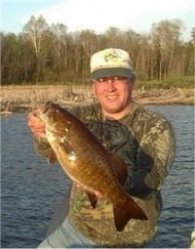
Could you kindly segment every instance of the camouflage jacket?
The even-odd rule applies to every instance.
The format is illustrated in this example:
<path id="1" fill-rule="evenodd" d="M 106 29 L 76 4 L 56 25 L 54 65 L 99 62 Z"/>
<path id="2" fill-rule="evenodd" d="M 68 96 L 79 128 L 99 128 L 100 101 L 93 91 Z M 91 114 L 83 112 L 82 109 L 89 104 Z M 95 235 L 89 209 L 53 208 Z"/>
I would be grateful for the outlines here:
<path id="1" fill-rule="evenodd" d="M 92 208 L 87 196 L 82 190 L 77 188 L 73 185 L 71 195 L 68 217 L 72 225 L 85 236 L 96 243 L 100 246 L 115 247 L 124 247 L 128 246 L 138 247 L 143 245 L 153 239 L 156 233 L 156 225 L 162 206 L 160 190 L 162 185 L 171 165 L 174 156 L 175 146 L 174 136 L 172 128 L 169 122 L 163 117 L 132 102 L 131 112 L 120 120 L 111 120 L 102 116 L 101 109 L 97 103 L 89 106 L 76 107 L 70 111 L 83 121 L 102 143 L 108 151 L 116 154 L 122 158 L 128 167 L 128 178 L 124 184 L 124 188 L 135 200 L 145 212 L 149 218 L 147 221 L 137 220 L 130 220 L 122 232 L 117 231 L 114 224 L 112 205 L 108 200 L 103 198 L 99 200 L 96 209 Z M 51 153 L 51 149 L 47 142 L 39 141 L 36 145 L 37 151 L 47 157 Z"/>

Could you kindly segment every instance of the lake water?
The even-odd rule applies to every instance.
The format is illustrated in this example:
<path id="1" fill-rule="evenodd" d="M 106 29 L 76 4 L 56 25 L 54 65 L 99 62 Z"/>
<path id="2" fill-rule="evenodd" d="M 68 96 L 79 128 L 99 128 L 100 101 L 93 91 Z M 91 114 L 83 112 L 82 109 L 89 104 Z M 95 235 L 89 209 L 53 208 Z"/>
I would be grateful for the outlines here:
<path id="1" fill-rule="evenodd" d="M 16 113 L 8 117 L 1 117 L 1 248 L 34 248 L 40 243 L 45 236 L 49 222 L 58 204 L 61 200 L 70 183 L 69 179 L 65 175 L 57 165 L 48 165 L 45 159 L 35 154 L 33 148 L 32 138 L 29 130 L 26 124 L 26 114 L 20 114 Z M 176 156 L 171 170 L 165 182 L 162 190 L 163 202 L 163 209 L 158 226 L 158 233 L 156 239 L 147 247 L 158 248 L 184 248 L 188 247 L 189 239 L 194 226 L 194 121 L 194 106 L 171 105 L 169 106 L 147 106 L 150 108 L 164 115 L 171 121 L 175 131 L 177 143 Z"/>

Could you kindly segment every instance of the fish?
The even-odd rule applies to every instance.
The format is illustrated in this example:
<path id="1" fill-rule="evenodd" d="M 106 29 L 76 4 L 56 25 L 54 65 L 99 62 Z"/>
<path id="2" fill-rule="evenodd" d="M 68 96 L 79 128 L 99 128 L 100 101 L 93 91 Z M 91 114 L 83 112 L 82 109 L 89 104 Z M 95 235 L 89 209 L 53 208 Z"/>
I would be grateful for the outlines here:
<path id="1" fill-rule="evenodd" d="M 123 231 L 130 219 L 135 219 L 146 220 L 148 219 L 145 213 L 131 196 L 125 192 L 122 187 L 127 175 L 127 170 L 125 178 L 123 173 L 116 174 L 115 168 L 121 165 L 122 160 L 114 158 L 105 148 L 101 143 L 82 121 L 66 110 L 59 105 L 52 102 L 48 102 L 40 109 L 39 118 L 45 123 L 45 130 L 47 139 L 56 156 L 57 159 L 62 168 L 72 181 L 83 187 L 87 194 L 93 208 L 96 208 L 98 197 L 102 196 L 109 199 L 113 206 L 113 214 L 115 227 L 119 232 Z M 124 166 L 120 166 L 124 170 Z"/>

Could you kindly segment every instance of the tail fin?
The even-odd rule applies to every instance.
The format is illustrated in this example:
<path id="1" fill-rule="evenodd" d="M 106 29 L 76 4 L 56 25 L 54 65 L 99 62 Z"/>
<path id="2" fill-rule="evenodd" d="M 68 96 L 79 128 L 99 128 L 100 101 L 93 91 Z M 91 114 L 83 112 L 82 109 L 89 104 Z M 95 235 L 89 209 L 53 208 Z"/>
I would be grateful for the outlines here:
<path id="1" fill-rule="evenodd" d="M 124 228 L 130 219 L 137 219 L 144 220 L 148 220 L 148 219 L 145 213 L 131 197 L 129 197 L 126 202 L 125 201 L 122 205 L 114 206 L 114 218 L 116 229 L 119 231 L 123 231 Z"/>

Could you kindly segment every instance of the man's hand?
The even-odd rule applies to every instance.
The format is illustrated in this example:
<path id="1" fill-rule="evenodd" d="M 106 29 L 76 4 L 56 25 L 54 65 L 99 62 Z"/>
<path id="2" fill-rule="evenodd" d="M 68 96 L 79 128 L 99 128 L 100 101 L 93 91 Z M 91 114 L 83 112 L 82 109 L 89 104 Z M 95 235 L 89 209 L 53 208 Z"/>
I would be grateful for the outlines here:
<path id="1" fill-rule="evenodd" d="M 93 194 L 98 198 L 102 198 L 103 196 L 99 191 L 95 190 L 93 191 L 95 192 L 90 192 L 92 196 Z M 79 183 L 75 183 L 75 187 L 83 191 L 84 191 L 88 192 L 86 188 L 80 184 Z"/>
<path id="2" fill-rule="evenodd" d="M 34 134 L 39 137 L 44 138 L 46 137 L 45 130 L 45 124 L 38 118 L 37 114 L 39 113 L 39 109 L 38 109 L 34 111 L 29 113 L 28 116 L 27 120 L 27 124 L 31 130 L 33 134 Z"/>

